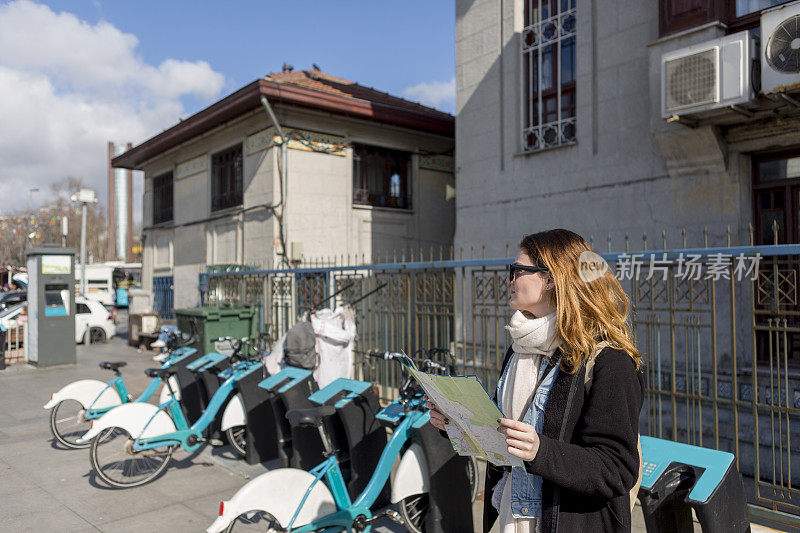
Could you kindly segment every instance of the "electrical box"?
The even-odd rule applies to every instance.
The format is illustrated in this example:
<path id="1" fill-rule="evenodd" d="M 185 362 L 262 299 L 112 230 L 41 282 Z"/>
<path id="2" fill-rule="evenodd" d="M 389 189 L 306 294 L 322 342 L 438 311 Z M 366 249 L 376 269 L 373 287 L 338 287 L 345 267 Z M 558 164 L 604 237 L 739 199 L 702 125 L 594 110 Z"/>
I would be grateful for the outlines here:
<path id="1" fill-rule="evenodd" d="M 27 311 L 28 315 L 27 352 L 28 362 L 38 366 L 47 366 L 76 363 L 75 320 L 75 303 L 74 292 L 75 288 L 74 267 L 75 250 L 52 246 L 45 246 L 26 250 L 28 275 Z"/>

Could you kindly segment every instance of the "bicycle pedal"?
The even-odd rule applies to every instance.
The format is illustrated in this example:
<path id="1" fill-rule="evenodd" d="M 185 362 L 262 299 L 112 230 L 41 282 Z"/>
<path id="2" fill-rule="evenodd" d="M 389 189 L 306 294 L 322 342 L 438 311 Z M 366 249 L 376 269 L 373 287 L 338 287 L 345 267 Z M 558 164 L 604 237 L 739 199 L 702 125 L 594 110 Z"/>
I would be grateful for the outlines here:
<path id="1" fill-rule="evenodd" d="M 405 522 L 398 512 L 390 509 L 368 518 L 364 515 L 357 516 L 353 522 L 353 529 L 356 531 L 364 531 L 367 527 L 384 518 L 388 518 L 401 525 L 405 526 Z"/>
<path id="2" fill-rule="evenodd" d="M 224 443 L 221 439 L 215 438 L 210 438 L 206 439 L 203 439 L 203 441 L 212 446 L 219 447 L 217 446 L 222 446 Z"/>

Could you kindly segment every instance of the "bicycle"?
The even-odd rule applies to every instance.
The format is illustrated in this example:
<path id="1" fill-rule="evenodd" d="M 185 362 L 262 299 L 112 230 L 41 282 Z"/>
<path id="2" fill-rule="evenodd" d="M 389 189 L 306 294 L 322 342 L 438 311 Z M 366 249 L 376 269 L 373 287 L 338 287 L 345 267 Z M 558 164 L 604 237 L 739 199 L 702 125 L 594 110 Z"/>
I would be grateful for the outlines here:
<path id="1" fill-rule="evenodd" d="M 406 376 L 397 399 L 378 413 L 377 418 L 395 428 L 381 455 L 373 474 L 361 494 L 351 501 L 337 456 L 323 422 L 324 418 L 337 412 L 333 405 L 325 405 L 315 408 L 289 411 L 286 415 L 294 425 L 317 426 L 327 459 L 307 472 L 299 469 L 285 468 L 269 471 L 259 476 L 240 489 L 230 500 L 221 502 L 218 517 L 207 529 L 207 533 L 231 532 L 253 527 L 260 531 L 302 533 L 317 531 L 368 531 L 377 520 L 387 518 L 405 525 L 406 529 L 415 533 L 424 530 L 424 521 L 428 500 L 422 496 L 429 491 L 427 466 L 421 446 L 413 440 L 413 432 L 427 423 L 430 419 L 421 388 L 410 376 Z M 391 501 L 398 504 L 400 512 L 388 509 L 373 516 L 371 508 L 391 476 Z M 396 361 L 407 358 L 405 354 L 368 352 L 370 357 Z M 427 358 L 420 366 L 425 371 L 435 370 L 448 372 L 448 368 Z M 403 453 L 394 476 L 392 472 L 395 459 Z"/>
<path id="2" fill-rule="evenodd" d="M 129 392 L 120 371 L 127 363 L 123 361 L 103 361 L 98 364 L 101 369 L 112 371 L 115 375 L 110 381 L 104 382 L 97 380 L 80 380 L 69 384 L 51 395 L 51 399 L 42 408 L 50 410 L 50 429 L 53 436 L 60 444 L 71 449 L 79 449 L 88 447 L 90 443 L 79 443 L 77 439 L 90 428 L 93 420 L 96 420 L 115 407 L 129 403 L 147 403 L 162 383 L 161 377 L 153 377 L 143 392 L 135 399 Z M 178 335 L 180 333 L 169 331 L 167 344 L 168 352 L 160 361 L 163 368 L 168 368 L 195 354 L 196 350 L 187 346 L 195 340 L 194 332 L 188 338 Z M 169 389 L 165 387 L 161 391 L 160 400 L 161 404 L 168 399 Z M 172 384 L 179 398 L 180 393 L 173 377 Z"/>
<path id="3" fill-rule="evenodd" d="M 238 360 L 228 369 L 222 371 L 219 375 L 224 381 L 214 394 L 198 419 L 190 426 L 177 400 L 173 397 L 157 406 L 145 403 L 121 405 L 94 422 L 92 428 L 79 440 L 90 441 L 90 459 L 92 467 L 97 476 L 110 486 L 117 488 L 129 488 L 142 485 L 156 478 L 165 470 L 174 451 L 179 447 L 188 452 L 196 451 L 205 441 L 202 433 L 214 420 L 219 411 L 236 387 L 236 382 L 253 372 L 262 371 L 262 362 L 244 358 L 239 355 L 243 346 L 250 343 L 247 338 L 237 339 L 225 338 L 232 341 L 235 350 L 230 359 Z M 165 380 L 171 392 L 171 385 L 168 379 L 172 369 L 152 368 L 145 371 L 147 375 Z M 211 362 L 197 370 L 201 371 L 215 363 Z"/>

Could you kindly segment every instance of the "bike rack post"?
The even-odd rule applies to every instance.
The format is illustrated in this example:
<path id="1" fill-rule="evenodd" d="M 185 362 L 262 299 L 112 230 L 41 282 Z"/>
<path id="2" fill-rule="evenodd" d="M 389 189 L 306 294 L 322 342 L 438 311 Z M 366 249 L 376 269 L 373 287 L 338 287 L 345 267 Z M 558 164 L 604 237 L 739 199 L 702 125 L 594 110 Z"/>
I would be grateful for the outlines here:
<path id="1" fill-rule="evenodd" d="M 344 471 L 350 497 L 354 499 L 363 491 L 369 481 L 388 442 L 385 426 L 375 417 L 381 409 L 379 398 L 372 388 L 371 383 L 343 378 L 339 378 L 310 396 L 309 400 L 318 405 L 333 405 L 337 412 L 327 420 L 334 447 L 342 452 L 337 456 L 341 464 L 349 467 Z M 379 508 L 390 504 L 390 484 L 387 483 L 374 505 Z"/>
<path id="2" fill-rule="evenodd" d="M 277 457 L 282 467 L 290 466 L 308 470 L 323 460 L 321 454 L 312 458 L 319 458 L 316 462 L 307 461 L 302 458 L 311 456 L 306 450 L 306 444 L 312 444 L 319 441 L 316 428 L 299 428 L 304 431 L 293 432 L 286 415 L 287 410 L 308 408 L 316 406 L 307 399 L 312 393 L 318 390 L 318 386 L 312 375 L 311 371 L 293 367 L 287 367 L 259 383 L 259 387 L 263 388 L 270 394 L 267 401 L 273 417 L 277 452 Z M 293 441 L 294 437 L 305 444 L 299 444 Z M 302 468 L 306 462 L 310 462 L 309 466 Z"/>
<path id="3" fill-rule="evenodd" d="M 231 367 L 229 358 L 216 352 L 209 352 L 186 366 L 194 389 L 199 389 L 199 395 L 201 399 L 199 412 L 195 415 L 187 412 L 187 419 L 192 423 L 199 419 L 220 385 L 218 377 L 211 370 L 218 372 Z M 208 438 L 221 439 L 219 419 L 224 411 L 223 405 L 217 416 L 203 433 Z"/>
<path id="4" fill-rule="evenodd" d="M 246 423 L 246 455 L 245 459 L 248 464 L 257 464 L 279 457 L 275 428 L 276 426 L 274 413 L 268 401 L 271 394 L 257 385 L 264 379 L 264 369 L 262 365 L 261 372 L 252 372 L 237 381 L 237 388 L 242 400 Z"/>
<path id="5" fill-rule="evenodd" d="M 429 423 L 414 429 L 414 437 L 421 445 L 428 467 L 430 479 L 429 505 L 425 522 L 427 531 L 434 533 L 444 533 L 452 531 L 469 531 L 473 530 L 472 504 L 469 478 L 467 474 L 467 457 L 456 454 L 448 439 L 442 438 L 438 430 Z"/>

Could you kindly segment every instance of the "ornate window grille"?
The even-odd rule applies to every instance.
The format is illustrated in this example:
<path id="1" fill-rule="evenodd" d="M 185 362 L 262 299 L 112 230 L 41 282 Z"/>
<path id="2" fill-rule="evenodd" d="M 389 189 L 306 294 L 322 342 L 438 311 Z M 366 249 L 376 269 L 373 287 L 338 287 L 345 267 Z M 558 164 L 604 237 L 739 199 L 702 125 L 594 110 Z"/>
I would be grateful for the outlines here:
<path id="1" fill-rule="evenodd" d="M 535 151 L 576 142 L 575 96 L 576 46 L 576 0 L 525 0 L 524 11 L 524 26 L 521 40 L 523 80 L 523 95 L 522 110 L 523 116 L 522 145 L 525 151 Z"/>

